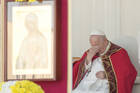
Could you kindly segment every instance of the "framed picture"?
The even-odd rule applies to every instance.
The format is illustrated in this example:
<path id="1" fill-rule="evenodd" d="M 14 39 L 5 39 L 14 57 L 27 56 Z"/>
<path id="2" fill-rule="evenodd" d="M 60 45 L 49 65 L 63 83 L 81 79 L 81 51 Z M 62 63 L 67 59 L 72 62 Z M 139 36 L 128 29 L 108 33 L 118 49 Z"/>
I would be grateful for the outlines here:
<path id="1" fill-rule="evenodd" d="M 57 36 L 58 38 L 57 34 L 59 31 L 60 26 L 58 20 L 59 14 L 57 10 L 57 2 L 54 0 L 45 0 L 41 2 L 31 2 L 33 3 L 25 2 L 16 2 L 9 0 L 11 1 L 4 2 L 4 18 L 4 29 L 3 38 L 4 44 L 3 48 L 4 48 L 3 54 L 4 60 L 4 80 L 24 80 L 22 79 L 37 80 L 56 80 L 56 63 L 57 55 L 56 50 Z"/>

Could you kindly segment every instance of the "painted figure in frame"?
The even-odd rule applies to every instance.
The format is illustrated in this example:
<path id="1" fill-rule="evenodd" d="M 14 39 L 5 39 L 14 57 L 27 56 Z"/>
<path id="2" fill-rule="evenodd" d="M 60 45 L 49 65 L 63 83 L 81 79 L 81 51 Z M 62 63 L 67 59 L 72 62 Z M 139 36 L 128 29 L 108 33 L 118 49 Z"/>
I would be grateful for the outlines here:
<path id="1" fill-rule="evenodd" d="M 25 26 L 28 32 L 27 36 L 26 36 L 22 42 L 21 47 L 20 45 L 19 55 L 16 62 L 16 68 L 19 69 L 36 69 L 47 68 L 47 56 L 48 58 L 47 49 L 47 41 L 45 36 L 39 31 L 38 26 L 38 16 L 34 13 L 30 13 L 26 15 L 25 20 Z"/>

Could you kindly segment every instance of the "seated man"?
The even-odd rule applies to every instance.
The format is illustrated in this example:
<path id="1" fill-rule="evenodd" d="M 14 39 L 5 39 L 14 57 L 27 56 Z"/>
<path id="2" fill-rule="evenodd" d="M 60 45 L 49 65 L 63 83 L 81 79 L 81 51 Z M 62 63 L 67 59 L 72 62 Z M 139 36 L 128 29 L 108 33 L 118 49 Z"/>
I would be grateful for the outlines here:
<path id="1" fill-rule="evenodd" d="M 104 32 L 98 30 L 94 30 L 90 35 L 90 40 L 91 48 L 86 51 L 80 60 L 74 62 L 73 65 L 73 89 L 72 93 L 130 93 L 132 92 L 132 88 L 137 75 L 137 72 L 135 68 L 131 62 L 127 53 L 126 50 L 114 44 L 107 40 L 106 36 L 105 36 Z"/>

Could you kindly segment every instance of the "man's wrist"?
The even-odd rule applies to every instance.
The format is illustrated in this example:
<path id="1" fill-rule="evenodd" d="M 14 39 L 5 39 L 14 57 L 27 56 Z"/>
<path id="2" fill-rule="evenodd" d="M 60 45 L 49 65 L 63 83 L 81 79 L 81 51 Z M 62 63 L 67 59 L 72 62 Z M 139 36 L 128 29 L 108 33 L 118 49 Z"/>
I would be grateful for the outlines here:
<path id="1" fill-rule="evenodd" d="M 92 60 L 88 60 L 86 57 L 86 64 L 88 65 L 91 61 Z"/>
<path id="2" fill-rule="evenodd" d="M 87 64 L 87 58 L 85 61 L 85 65 L 86 69 L 89 69 L 91 65 L 91 62 L 88 62 Z"/>

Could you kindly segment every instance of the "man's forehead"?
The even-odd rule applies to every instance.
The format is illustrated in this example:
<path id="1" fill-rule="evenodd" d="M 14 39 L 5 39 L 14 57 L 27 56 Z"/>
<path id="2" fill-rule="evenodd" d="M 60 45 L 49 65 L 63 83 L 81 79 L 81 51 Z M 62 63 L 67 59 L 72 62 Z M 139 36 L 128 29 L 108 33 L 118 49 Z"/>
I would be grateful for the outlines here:
<path id="1" fill-rule="evenodd" d="M 98 38 L 104 36 L 102 35 L 90 35 L 90 38 Z"/>

